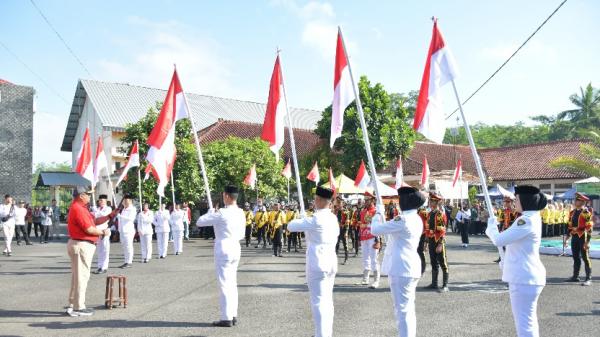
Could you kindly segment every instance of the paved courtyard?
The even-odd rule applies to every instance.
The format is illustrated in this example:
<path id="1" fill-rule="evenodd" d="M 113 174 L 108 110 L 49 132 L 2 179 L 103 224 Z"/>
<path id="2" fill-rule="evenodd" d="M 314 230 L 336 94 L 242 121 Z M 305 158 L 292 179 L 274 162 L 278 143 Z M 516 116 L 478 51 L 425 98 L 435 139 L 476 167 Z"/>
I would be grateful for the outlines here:
<path id="1" fill-rule="evenodd" d="M 139 244 L 135 244 L 136 258 L 133 268 L 123 271 L 115 267 L 122 263 L 120 244 L 112 244 L 109 274 L 125 274 L 128 279 L 130 304 L 127 308 L 103 309 L 105 276 L 92 275 L 87 292 L 87 306 L 97 309 L 94 316 L 75 318 L 64 316 L 62 307 L 66 304 L 70 278 L 69 262 L 64 241 L 32 246 L 14 246 L 12 257 L 0 257 L 0 336 L 311 336 L 313 331 L 304 276 L 304 254 L 292 253 L 280 258 L 272 257 L 269 250 L 244 248 L 238 274 L 240 303 L 239 310 L 240 325 L 232 328 L 213 328 L 210 323 L 218 317 L 218 301 L 212 256 L 212 241 L 197 239 L 185 243 L 183 256 L 169 255 L 166 260 L 153 260 L 148 264 L 139 263 Z M 420 289 L 431 281 L 429 268 L 420 282 L 416 301 L 419 336 L 515 336 L 507 289 L 500 280 L 500 272 L 493 260 L 498 256 L 496 251 L 484 237 L 471 237 L 472 245 L 467 249 L 460 248 L 458 236 L 450 235 L 447 255 L 450 262 L 450 293 L 441 294 Z M 571 274 L 571 257 L 542 256 L 548 272 L 548 283 L 539 301 L 539 318 L 542 336 L 598 336 L 600 332 L 600 277 L 595 277 L 593 287 L 585 287 L 561 282 Z M 394 336 L 396 332 L 387 279 L 383 278 L 381 289 L 371 290 L 357 285 L 361 271 L 360 258 L 351 258 L 347 265 L 339 267 L 334 294 L 335 308 L 335 336 Z M 594 268 L 598 276 L 600 263 L 595 259 Z"/>

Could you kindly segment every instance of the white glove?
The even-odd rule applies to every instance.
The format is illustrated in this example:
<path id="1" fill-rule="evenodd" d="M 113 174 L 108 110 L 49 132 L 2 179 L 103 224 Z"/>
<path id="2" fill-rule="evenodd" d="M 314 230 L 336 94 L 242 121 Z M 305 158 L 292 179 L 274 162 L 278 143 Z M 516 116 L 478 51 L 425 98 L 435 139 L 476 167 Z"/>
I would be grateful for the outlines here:
<path id="1" fill-rule="evenodd" d="M 377 204 L 376 207 L 376 213 L 381 214 L 385 220 L 385 206 L 382 204 Z"/>

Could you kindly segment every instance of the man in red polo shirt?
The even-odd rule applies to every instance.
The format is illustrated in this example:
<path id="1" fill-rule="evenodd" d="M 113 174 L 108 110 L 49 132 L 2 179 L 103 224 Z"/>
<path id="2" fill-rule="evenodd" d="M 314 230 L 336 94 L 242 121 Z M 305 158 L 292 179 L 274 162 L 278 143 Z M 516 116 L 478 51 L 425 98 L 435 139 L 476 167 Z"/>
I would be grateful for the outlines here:
<path id="1" fill-rule="evenodd" d="M 71 270 L 72 274 L 70 291 L 69 296 L 69 306 L 67 307 L 66 314 L 73 317 L 82 316 L 91 316 L 93 311 L 85 308 L 85 297 L 87 285 L 90 275 L 90 269 L 98 238 L 110 235 L 110 229 L 100 230 L 96 228 L 96 224 L 101 224 L 113 218 L 119 210 L 114 210 L 111 214 L 101 217 L 95 219 L 88 209 L 92 190 L 86 187 L 77 187 L 77 194 L 70 207 L 67 220 L 69 240 L 67 246 L 67 251 L 71 261 Z"/>

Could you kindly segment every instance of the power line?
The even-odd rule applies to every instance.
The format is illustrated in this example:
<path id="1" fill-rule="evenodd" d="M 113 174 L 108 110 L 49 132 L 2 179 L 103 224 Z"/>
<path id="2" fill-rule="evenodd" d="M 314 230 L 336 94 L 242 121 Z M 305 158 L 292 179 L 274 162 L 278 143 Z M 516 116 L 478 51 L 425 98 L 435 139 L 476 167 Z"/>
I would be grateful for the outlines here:
<path id="1" fill-rule="evenodd" d="M 499 68 L 494 71 L 467 99 L 461 104 L 464 105 L 485 86 L 509 61 L 529 42 L 531 38 L 536 35 L 541 28 L 549 21 L 568 0 L 564 0 L 535 30 L 512 54 L 508 59 L 501 64 Z M 451 114 L 445 118 L 448 119 L 457 112 L 460 108 L 456 108 Z"/>
<path id="2" fill-rule="evenodd" d="M 83 62 L 75 53 L 70 47 L 65 40 L 58 31 L 57 31 L 34 1 L 35 0 L 30 0 L 31 4 L 33 5 L 40 15 L 61 41 L 69 52 L 72 55 L 85 71 L 92 79 L 94 78 L 90 71 L 88 69 L 84 64 Z"/>
<path id="3" fill-rule="evenodd" d="M 46 81 L 37 73 L 13 52 L 1 41 L 0 40 L 0 45 L 14 58 L 20 63 L 31 73 L 41 82 L 63 101 L 68 104 L 70 104 L 68 100 L 64 97 Z"/>

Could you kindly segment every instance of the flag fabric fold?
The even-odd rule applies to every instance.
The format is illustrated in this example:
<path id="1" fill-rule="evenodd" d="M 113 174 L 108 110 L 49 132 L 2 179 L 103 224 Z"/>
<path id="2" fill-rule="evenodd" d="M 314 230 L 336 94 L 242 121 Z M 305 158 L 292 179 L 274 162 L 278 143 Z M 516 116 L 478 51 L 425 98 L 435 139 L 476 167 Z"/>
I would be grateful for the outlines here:
<path id="1" fill-rule="evenodd" d="M 441 87 L 457 77 L 458 71 L 451 53 L 449 47 L 445 45 L 442 35 L 437 26 L 437 21 L 434 21 L 433 32 L 427 57 L 416 107 L 413 128 L 427 138 L 437 143 L 442 144 L 445 132 L 445 117 L 442 104 Z"/>
<path id="2" fill-rule="evenodd" d="M 256 164 L 253 164 L 248 173 L 245 177 L 243 183 L 248 186 L 252 189 L 255 189 L 256 185 L 257 176 L 256 171 Z"/>
<path id="3" fill-rule="evenodd" d="M 155 171 L 159 183 L 157 189 L 157 193 L 164 198 L 164 188 L 169 182 L 170 169 L 174 164 L 174 160 L 176 152 L 175 141 L 175 126 L 177 121 L 189 117 L 189 112 L 185 103 L 185 96 L 178 77 L 177 71 L 174 71 L 172 79 L 165 99 L 162 108 L 155 125 L 148 138 L 149 149 L 146 158 Z"/>
<path id="4" fill-rule="evenodd" d="M 335 199 L 337 195 L 337 188 L 334 175 L 331 167 L 330 166 L 328 177 L 330 188 L 333 192 L 333 199 Z"/>
<path id="5" fill-rule="evenodd" d="M 455 186 L 458 180 L 462 178 L 462 166 L 461 159 L 458 159 L 455 171 L 453 175 L 453 180 L 452 187 L 456 187 Z"/>
<path id="6" fill-rule="evenodd" d="M 121 173 L 121 174 L 115 186 L 115 187 L 119 185 L 126 177 L 129 170 L 130 169 L 134 167 L 139 167 L 140 165 L 140 160 L 138 146 L 138 141 L 136 140 L 133 145 L 126 165 Z"/>
<path id="7" fill-rule="evenodd" d="M 398 158 L 396 164 L 396 171 L 395 182 L 395 186 L 394 186 L 396 190 L 403 186 L 403 173 L 402 162 L 402 158 Z"/>
<path id="8" fill-rule="evenodd" d="M 429 188 L 430 173 L 430 169 L 428 164 L 427 157 L 424 157 L 422 166 L 423 166 L 422 174 L 421 179 L 421 184 L 424 188 L 428 190 Z"/>
<path id="9" fill-rule="evenodd" d="M 316 161 L 313 167 L 307 176 L 307 179 L 314 182 L 316 184 L 318 184 L 320 180 L 318 166 Z"/>
<path id="10" fill-rule="evenodd" d="M 348 62 L 347 55 L 345 51 L 341 29 L 338 29 L 338 34 L 337 38 L 335 62 L 334 75 L 334 94 L 332 106 L 331 131 L 330 140 L 330 147 L 333 148 L 336 139 L 341 136 L 343 128 L 343 119 L 345 109 L 355 100 L 354 95 Z"/>
<path id="11" fill-rule="evenodd" d="M 354 181 L 354 185 L 362 189 L 367 189 L 371 181 L 371 179 L 366 168 L 364 161 L 361 160 L 361 163 L 358 170 L 356 177 Z"/>
<path id="12" fill-rule="evenodd" d="M 291 167 L 291 163 L 289 159 L 286 165 L 282 171 L 281 173 L 285 178 L 289 180 L 291 178 L 292 174 Z"/>
<path id="13" fill-rule="evenodd" d="M 74 171 L 90 182 L 93 186 L 94 180 L 93 161 L 89 131 L 89 128 L 86 129 L 83 136 L 82 145 L 79 152 L 77 158 L 77 162 Z"/>
<path id="14" fill-rule="evenodd" d="M 261 137 L 264 140 L 268 142 L 271 150 L 275 154 L 277 162 L 279 159 L 279 152 L 284 143 L 285 137 L 285 129 L 284 124 L 286 113 L 286 104 L 283 85 L 283 80 L 279 56 L 277 55 L 270 83 L 269 95 L 263 127 Z"/>
<path id="15" fill-rule="evenodd" d="M 108 165 L 106 156 L 104 151 L 102 138 L 100 135 L 98 138 L 95 158 L 93 170 L 93 179 L 92 186 L 95 186 L 100 180 L 102 170 L 108 170 Z"/>

